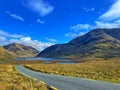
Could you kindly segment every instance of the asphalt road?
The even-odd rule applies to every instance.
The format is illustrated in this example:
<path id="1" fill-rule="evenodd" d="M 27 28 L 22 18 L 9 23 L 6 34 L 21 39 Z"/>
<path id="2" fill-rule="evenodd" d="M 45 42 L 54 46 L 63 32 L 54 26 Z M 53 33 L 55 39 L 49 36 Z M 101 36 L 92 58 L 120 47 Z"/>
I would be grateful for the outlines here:
<path id="1" fill-rule="evenodd" d="M 52 86 L 51 85 L 59 89 L 60 90 L 120 90 L 120 84 L 111 83 L 99 81 L 87 79 L 81 78 L 77 78 L 73 77 L 63 76 L 48 74 L 37 72 L 33 71 L 19 65 L 15 67 L 17 68 L 16 69 L 23 74 L 27 76 L 31 77 L 40 81 L 41 81 L 45 82 L 48 86 Z"/>

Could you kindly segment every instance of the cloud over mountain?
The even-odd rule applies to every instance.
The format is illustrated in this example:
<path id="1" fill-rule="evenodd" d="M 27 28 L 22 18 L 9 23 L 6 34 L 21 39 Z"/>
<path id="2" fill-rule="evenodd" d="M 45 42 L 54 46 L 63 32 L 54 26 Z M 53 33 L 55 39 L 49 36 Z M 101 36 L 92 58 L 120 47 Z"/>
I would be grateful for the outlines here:
<path id="1" fill-rule="evenodd" d="M 110 8 L 109 10 L 104 13 L 104 14 L 100 16 L 100 19 L 105 20 L 111 20 L 120 19 L 120 0 L 117 0 Z"/>
<path id="2" fill-rule="evenodd" d="M 44 49 L 49 46 L 53 45 L 55 43 L 48 41 L 50 42 L 42 42 L 37 40 L 33 40 L 30 36 L 26 36 L 17 34 L 11 34 L 2 30 L 0 30 L 0 45 L 4 45 L 12 43 L 19 43 L 24 45 L 33 47 L 40 51 Z"/>

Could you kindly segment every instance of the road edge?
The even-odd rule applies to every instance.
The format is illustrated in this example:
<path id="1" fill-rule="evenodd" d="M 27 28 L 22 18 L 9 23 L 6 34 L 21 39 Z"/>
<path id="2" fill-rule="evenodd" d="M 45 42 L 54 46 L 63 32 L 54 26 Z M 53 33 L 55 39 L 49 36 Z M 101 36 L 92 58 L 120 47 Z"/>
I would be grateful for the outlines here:
<path id="1" fill-rule="evenodd" d="M 37 81 L 41 83 L 46 85 L 50 90 L 60 90 L 58 89 L 57 88 L 53 86 L 49 86 L 44 82 L 40 80 L 37 80 L 37 79 L 27 75 L 23 73 L 18 70 L 17 69 L 15 65 L 14 68 L 17 72 L 18 72 L 24 76 L 25 76 L 34 80 L 35 81 Z"/>

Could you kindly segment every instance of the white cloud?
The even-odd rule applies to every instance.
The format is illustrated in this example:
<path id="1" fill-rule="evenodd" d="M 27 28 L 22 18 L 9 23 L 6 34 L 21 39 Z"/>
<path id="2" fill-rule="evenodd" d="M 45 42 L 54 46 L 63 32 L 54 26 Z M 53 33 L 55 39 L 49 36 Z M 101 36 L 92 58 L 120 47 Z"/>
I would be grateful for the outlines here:
<path id="1" fill-rule="evenodd" d="M 5 44 L 7 44 L 6 39 L 4 36 L 0 36 L 0 44 L 1 46 Z"/>
<path id="2" fill-rule="evenodd" d="M 76 37 L 76 34 L 71 32 L 70 32 L 68 33 L 66 33 L 65 36 L 68 37 L 73 37 L 71 38 Z"/>
<path id="3" fill-rule="evenodd" d="M 0 35 L 3 36 L 14 38 L 19 38 L 23 37 L 23 35 L 13 34 L 8 33 L 1 30 L 0 31 Z"/>
<path id="4" fill-rule="evenodd" d="M 16 14 L 13 14 L 8 11 L 5 12 L 8 14 L 13 18 L 17 20 L 24 21 L 24 20 L 25 19 L 20 16 Z"/>
<path id="5" fill-rule="evenodd" d="M 76 32 L 72 33 L 74 32 L 70 32 L 64 35 L 67 37 L 74 38 L 75 38 L 79 36 L 81 36 L 85 34 L 86 33 L 88 32 L 84 32 L 74 33 Z"/>
<path id="6" fill-rule="evenodd" d="M 41 24 L 44 24 L 44 21 L 40 20 L 41 19 L 37 19 L 37 22 Z"/>
<path id="7" fill-rule="evenodd" d="M 95 22 L 96 24 L 95 28 L 120 28 L 120 20 L 117 20 L 111 23 L 98 21 Z"/>
<path id="8" fill-rule="evenodd" d="M 24 45 L 33 47 L 39 50 L 40 51 L 46 48 L 47 47 L 48 47 L 54 44 L 53 42 L 42 42 L 37 40 L 33 40 L 32 38 L 28 36 L 29 37 L 26 37 L 22 35 L 12 34 L 5 32 L 1 30 L 0 31 L 0 45 L 2 45 L 2 46 L 7 44 L 14 43 L 19 43 Z"/>
<path id="9" fill-rule="evenodd" d="M 70 37 L 73 38 L 84 35 L 84 34 L 88 32 L 88 30 L 92 28 L 93 27 L 89 24 L 77 24 L 75 25 L 70 27 L 70 28 L 72 31 L 65 34 L 66 37 Z"/>
<path id="10" fill-rule="evenodd" d="M 24 21 L 24 19 L 20 16 L 19 16 L 16 14 L 10 14 L 10 16 L 17 20 Z"/>
<path id="11" fill-rule="evenodd" d="M 46 37 L 45 39 L 50 42 L 57 42 L 57 40 L 55 39 Z"/>
<path id="12" fill-rule="evenodd" d="M 95 11 L 95 8 L 83 8 L 83 10 L 87 11 L 85 12 L 90 12 Z"/>
<path id="13" fill-rule="evenodd" d="M 41 16 L 45 16 L 51 13 L 54 9 L 54 7 L 49 4 L 49 3 L 44 0 L 24 0 L 24 4 L 23 5 L 34 12 L 39 14 Z"/>
<path id="14" fill-rule="evenodd" d="M 3 41 L 7 39 L 3 36 L 0 36 L 0 40 L 4 40 Z"/>
<path id="15" fill-rule="evenodd" d="M 120 19 L 116 20 L 115 20 L 111 22 L 95 21 L 95 25 L 93 26 L 94 25 L 84 24 L 78 24 L 74 26 L 70 27 L 70 29 L 74 30 L 64 35 L 67 37 L 75 38 L 76 37 L 81 36 L 87 33 L 89 30 L 97 28 L 120 28 Z"/>
<path id="16" fill-rule="evenodd" d="M 106 21 L 111 20 L 120 19 L 120 0 L 116 0 L 116 2 L 111 6 L 109 10 L 102 15 L 100 17 L 101 20 L 106 20 L 104 21 L 108 20 Z"/>
<path id="17" fill-rule="evenodd" d="M 15 43 L 13 42 L 19 43 L 24 45 L 33 47 L 39 50 L 40 51 L 46 48 L 47 47 L 51 46 L 52 45 L 54 44 L 52 43 L 47 42 L 43 42 L 36 40 L 32 40 L 31 37 L 23 37 L 19 39 L 12 39 L 11 38 L 10 43 Z"/>
<path id="18" fill-rule="evenodd" d="M 88 24 L 76 24 L 78 25 L 71 26 L 70 29 L 77 31 L 78 31 L 82 29 L 88 29 L 92 26 Z"/>

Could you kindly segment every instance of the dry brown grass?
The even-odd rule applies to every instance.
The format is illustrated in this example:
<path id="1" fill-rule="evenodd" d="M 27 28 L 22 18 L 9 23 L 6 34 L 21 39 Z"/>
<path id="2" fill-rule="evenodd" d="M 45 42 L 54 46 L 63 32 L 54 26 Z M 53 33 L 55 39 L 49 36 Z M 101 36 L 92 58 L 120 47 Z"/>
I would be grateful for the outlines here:
<path id="1" fill-rule="evenodd" d="M 43 84 L 37 81 L 35 81 L 22 75 L 15 70 L 13 65 L 0 65 L 0 90 L 47 90 L 47 89 L 46 85 Z"/>
<path id="2" fill-rule="evenodd" d="M 6 50 L 2 47 L 0 45 L 0 64 L 2 62 L 9 61 L 15 58 L 16 56 L 12 53 Z"/>
<path id="3" fill-rule="evenodd" d="M 94 79 L 108 81 L 115 82 L 119 82 L 120 84 L 120 59 L 103 60 L 95 60 L 95 58 L 92 62 L 92 60 L 85 62 L 77 64 L 65 64 L 67 65 L 59 64 L 36 64 L 32 65 L 34 64 L 24 65 L 27 67 L 37 71 L 47 73 L 51 73 L 59 75 L 63 75 L 70 76 L 80 77 Z"/>

